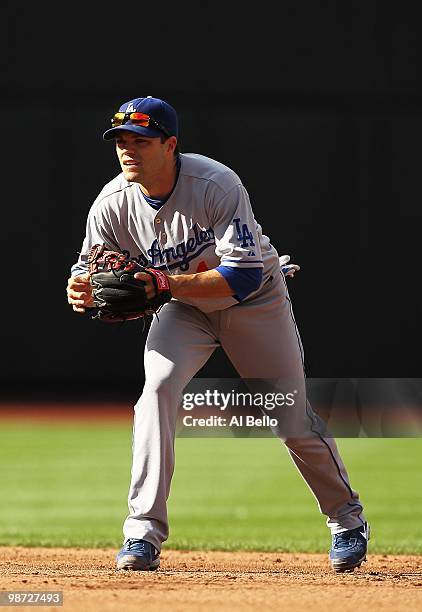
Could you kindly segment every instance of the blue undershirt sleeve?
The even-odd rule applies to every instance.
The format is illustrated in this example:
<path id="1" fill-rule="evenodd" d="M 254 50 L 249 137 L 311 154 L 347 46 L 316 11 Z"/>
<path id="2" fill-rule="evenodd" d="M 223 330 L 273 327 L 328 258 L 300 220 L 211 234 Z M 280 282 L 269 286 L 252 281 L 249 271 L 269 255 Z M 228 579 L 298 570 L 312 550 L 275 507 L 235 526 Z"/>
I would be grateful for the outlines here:
<path id="1" fill-rule="evenodd" d="M 216 269 L 225 279 L 235 293 L 234 297 L 240 302 L 244 300 L 247 296 L 260 287 L 262 280 L 262 268 L 238 268 L 221 265 L 216 268 Z"/>

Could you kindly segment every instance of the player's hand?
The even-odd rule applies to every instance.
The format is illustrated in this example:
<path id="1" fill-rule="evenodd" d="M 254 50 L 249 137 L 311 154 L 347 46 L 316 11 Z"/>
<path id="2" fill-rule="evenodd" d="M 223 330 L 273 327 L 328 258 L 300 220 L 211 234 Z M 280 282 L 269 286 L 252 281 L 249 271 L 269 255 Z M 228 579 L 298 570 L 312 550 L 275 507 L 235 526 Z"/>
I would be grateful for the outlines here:
<path id="1" fill-rule="evenodd" d="M 89 273 L 68 278 L 67 290 L 66 288 L 67 293 L 68 303 L 72 306 L 74 311 L 78 313 L 84 313 L 86 308 L 94 306 L 92 295 L 92 289 L 89 278 Z"/>
<path id="2" fill-rule="evenodd" d="M 144 272 L 137 272 L 134 276 L 135 279 L 139 280 L 144 282 L 145 286 L 146 297 L 150 300 L 154 298 L 156 294 L 155 287 L 151 276 L 148 274 Z"/>

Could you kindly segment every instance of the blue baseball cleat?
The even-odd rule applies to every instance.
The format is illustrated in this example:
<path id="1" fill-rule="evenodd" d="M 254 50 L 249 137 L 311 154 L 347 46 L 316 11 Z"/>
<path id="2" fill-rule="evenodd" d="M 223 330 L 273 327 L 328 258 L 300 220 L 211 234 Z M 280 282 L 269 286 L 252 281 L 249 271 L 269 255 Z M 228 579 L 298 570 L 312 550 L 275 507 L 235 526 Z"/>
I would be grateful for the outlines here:
<path id="1" fill-rule="evenodd" d="M 160 554 L 151 543 L 141 539 L 132 539 L 126 540 L 122 548 L 119 552 L 116 558 L 117 561 L 116 568 L 118 570 L 154 571 L 160 566 Z"/>
<path id="2" fill-rule="evenodd" d="M 332 535 L 332 547 L 329 554 L 329 557 L 333 570 L 337 573 L 351 571 L 360 566 L 363 561 L 366 561 L 367 545 L 370 535 L 370 529 L 366 522 L 363 526 L 336 534 Z"/>

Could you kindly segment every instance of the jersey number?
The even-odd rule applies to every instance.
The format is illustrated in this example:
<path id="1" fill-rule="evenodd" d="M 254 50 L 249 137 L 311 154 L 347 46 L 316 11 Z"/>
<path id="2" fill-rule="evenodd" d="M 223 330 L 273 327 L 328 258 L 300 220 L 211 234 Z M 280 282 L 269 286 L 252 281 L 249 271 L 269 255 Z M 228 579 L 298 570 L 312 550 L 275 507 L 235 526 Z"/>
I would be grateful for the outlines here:
<path id="1" fill-rule="evenodd" d="M 203 272 L 208 270 L 208 269 L 207 265 L 205 261 L 201 261 L 198 265 L 196 270 L 197 274 L 199 272 Z"/>

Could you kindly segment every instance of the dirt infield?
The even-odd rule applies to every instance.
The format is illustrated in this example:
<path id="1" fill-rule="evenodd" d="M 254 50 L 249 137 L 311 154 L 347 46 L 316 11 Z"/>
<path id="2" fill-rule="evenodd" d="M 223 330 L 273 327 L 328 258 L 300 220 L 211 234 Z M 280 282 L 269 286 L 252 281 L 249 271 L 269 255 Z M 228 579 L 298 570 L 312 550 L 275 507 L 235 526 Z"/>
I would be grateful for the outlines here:
<path id="1" fill-rule="evenodd" d="M 330 571 L 326 555 L 304 554 L 163 551 L 161 568 L 156 572 L 115 572 L 114 567 L 115 550 L 97 549 L 12 548 L 3 546 L 0 550 L 0 590 L 18 591 L 62 590 L 64 597 L 64 610 L 86 611 L 101 610 L 109 611 L 132 610 L 161 611 L 168 608 L 175 612 L 231 610 L 249 611 L 269 607 L 274 610 L 317 611 L 323 610 L 348 612 L 378 608 L 377 612 L 396 612 L 422 609 L 422 556 L 371 555 L 366 563 L 352 574 L 335 574 Z M 40 609 L 60 610 L 47 606 Z"/>
<path id="2" fill-rule="evenodd" d="M 133 406 L 129 403 L 65 403 L 43 402 L 6 402 L 0 404 L 0 420 L 5 421 L 19 422 L 49 423 L 53 424 L 57 422 L 82 423 L 90 422 L 97 423 L 104 423 L 108 422 L 112 423 L 117 421 L 132 422 L 133 418 Z"/>

